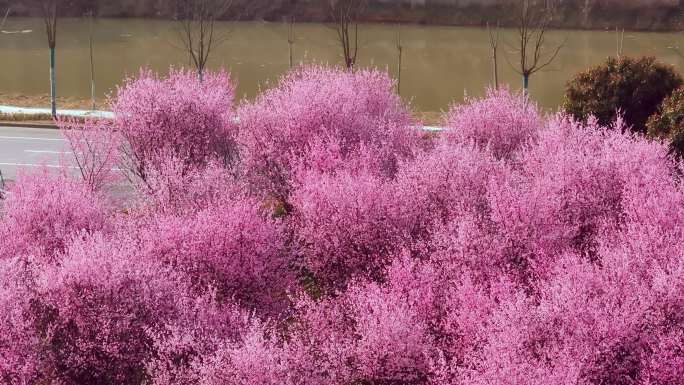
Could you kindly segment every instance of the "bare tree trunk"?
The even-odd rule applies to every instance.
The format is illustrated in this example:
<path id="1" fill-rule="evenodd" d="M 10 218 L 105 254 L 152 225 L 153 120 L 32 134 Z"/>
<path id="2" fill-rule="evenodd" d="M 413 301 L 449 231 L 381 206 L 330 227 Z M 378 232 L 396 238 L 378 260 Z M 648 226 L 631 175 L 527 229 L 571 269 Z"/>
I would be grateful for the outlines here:
<path id="1" fill-rule="evenodd" d="M 56 80 L 55 65 L 57 28 L 58 18 L 58 4 L 60 0 L 41 0 L 40 4 L 44 22 L 46 28 L 46 32 L 50 54 L 50 84 L 51 106 L 51 110 L 53 118 L 56 118 L 57 114 L 56 103 Z"/>
<path id="2" fill-rule="evenodd" d="M 499 37 L 500 25 L 497 21 L 496 30 L 494 34 L 490 28 L 489 23 L 487 23 L 487 28 L 489 36 L 490 47 L 492 51 L 492 59 L 493 71 L 494 83 L 495 89 L 499 90 L 498 67 L 498 49 Z"/>
<path id="3" fill-rule="evenodd" d="M 96 109 L 95 94 L 95 78 L 94 55 L 94 49 L 93 26 L 93 19 L 94 15 L 92 9 L 89 14 L 89 42 L 90 64 L 91 86 L 91 106 L 93 111 L 97 110 Z"/>
<path id="4" fill-rule="evenodd" d="M 396 37 L 396 46 L 398 54 L 398 61 L 397 66 L 398 64 L 397 77 L 397 93 L 401 96 L 401 89 L 402 69 L 403 49 L 403 45 L 401 35 L 401 26 L 398 26 Z"/>
<path id="5" fill-rule="evenodd" d="M 289 22 L 288 31 L 288 35 L 289 57 L 289 67 L 291 70 L 294 66 L 294 45 L 296 41 L 295 30 L 295 18 L 291 17 Z"/>
<path id="6" fill-rule="evenodd" d="M 57 117 L 56 96 L 56 62 L 55 54 L 56 49 L 53 45 L 50 48 L 50 85 L 51 107 L 51 113 L 54 119 Z"/>

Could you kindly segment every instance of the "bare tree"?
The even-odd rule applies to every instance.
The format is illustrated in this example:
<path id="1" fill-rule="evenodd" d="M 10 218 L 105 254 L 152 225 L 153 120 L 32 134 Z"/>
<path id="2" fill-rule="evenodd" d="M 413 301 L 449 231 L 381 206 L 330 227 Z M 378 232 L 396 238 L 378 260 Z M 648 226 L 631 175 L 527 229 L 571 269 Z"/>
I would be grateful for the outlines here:
<path id="1" fill-rule="evenodd" d="M 295 17 L 293 16 L 289 19 L 288 30 L 288 35 L 289 57 L 289 68 L 292 69 L 294 65 L 294 58 L 293 60 L 294 52 L 294 45 L 296 41 L 295 26 Z"/>
<path id="2" fill-rule="evenodd" d="M 120 162 L 119 152 L 123 145 L 120 136 L 116 131 L 111 121 L 106 119 L 81 121 L 71 119 L 62 121 L 61 133 L 68 141 L 77 167 L 85 184 L 93 191 L 98 191 L 114 179 L 115 166 Z"/>
<path id="3" fill-rule="evenodd" d="M 498 69 L 498 49 L 499 41 L 500 25 L 498 20 L 496 24 L 496 28 L 493 32 L 488 22 L 487 27 L 489 38 L 489 42 L 491 50 L 492 56 L 493 73 L 495 90 L 499 88 Z"/>
<path id="4" fill-rule="evenodd" d="M 181 27 L 180 32 L 183 48 L 189 55 L 192 63 L 198 71 L 201 80 L 210 56 L 215 46 L 223 42 L 228 38 L 227 33 L 220 34 L 215 31 L 215 27 L 216 21 L 226 15 L 232 5 L 232 0 L 176 0 L 176 18 Z"/>
<path id="5" fill-rule="evenodd" d="M 395 40 L 398 56 L 398 61 L 397 66 L 398 64 L 397 77 L 397 93 L 401 95 L 401 82 L 402 72 L 403 50 L 404 48 L 401 33 L 401 25 L 398 25 L 397 28 Z"/>
<path id="6" fill-rule="evenodd" d="M 530 76 L 550 65 L 555 59 L 564 45 L 564 42 L 551 47 L 547 46 L 546 37 L 555 9 L 551 0 L 517 0 L 516 18 L 517 26 L 517 46 L 513 46 L 514 51 L 519 55 L 519 61 L 518 65 L 510 65 L 523 77 L 523 87 L 525 93 L 528 89 Z"/>
<path id="7" fill-rule="evenodd" d="M 57 27 L 58 21 L 60 0 L 39 0 L 39 4 L 46 29 L 46 33 L 50 52 L 50 84 L 51 108 L 52 116 L 56 117 L 57 113 L 56 108 L 56 85 L 55 62 L 55 56 L 57 32 Z"/>
<path id="8" fill-rule="evenodd" d="M 366 10 L 367 4 L 367 0 L 330 0 L 330 7 L 331 15 L 337 35 L 337 37 L 342 49 L 346 68 L 352 70 L 355 66 L 357 61 L 359 48 L 359 24 L 360 18 Z"/>

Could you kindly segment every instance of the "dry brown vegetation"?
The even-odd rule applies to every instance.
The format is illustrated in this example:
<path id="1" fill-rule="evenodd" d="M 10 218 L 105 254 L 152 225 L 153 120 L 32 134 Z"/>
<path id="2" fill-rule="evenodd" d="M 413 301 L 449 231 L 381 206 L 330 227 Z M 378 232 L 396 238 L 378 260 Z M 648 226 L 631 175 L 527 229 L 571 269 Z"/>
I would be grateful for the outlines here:
<path id="1" fill-rule="evenodd" d="M 48 108 L 50 107 L 50 96 L 47 94 L 34 95 L 12 94 L 0 93 L 0 105 L 6 105 L 19 107 Z M 57 104 L 59 109 L 77 109 L 90 110 L 92 106 L 91 100 L 69 97 L 57 97 Z M 96 107 L 101 108 L 106 106 L 106 99 L 100 99 L 96 101 Z"/>

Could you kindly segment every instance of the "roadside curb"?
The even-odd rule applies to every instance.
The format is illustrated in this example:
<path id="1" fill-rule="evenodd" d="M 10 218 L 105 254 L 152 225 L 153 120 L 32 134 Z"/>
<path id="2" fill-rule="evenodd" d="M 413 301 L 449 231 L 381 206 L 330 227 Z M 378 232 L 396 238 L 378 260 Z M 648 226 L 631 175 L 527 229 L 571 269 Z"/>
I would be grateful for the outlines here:
<path id="1" fill-rule="evenodd" d="M 59 129 L 56 125 L 52 123 L 35 123 L 25 122 L 27 123 L 21 122 L 6 122 L 0 121 L 0 126 L 4 127 L 21 128 L 28 128 L 51 129 Z"/>
<path id="2" fill-rule="evenodd" d="M 53 129 L 60 129 L 55 124 L 49 123 L 33 123 L 27 122 L 29 123 L 15 122 L 4 122 L 0 121 L 0 126 L 4 127 L 23 128 L 30 128 Z M 426 126 L 421 126 L 422 130 L 430 132 L 439 132 L 444 131 L 444 127 Z"/>

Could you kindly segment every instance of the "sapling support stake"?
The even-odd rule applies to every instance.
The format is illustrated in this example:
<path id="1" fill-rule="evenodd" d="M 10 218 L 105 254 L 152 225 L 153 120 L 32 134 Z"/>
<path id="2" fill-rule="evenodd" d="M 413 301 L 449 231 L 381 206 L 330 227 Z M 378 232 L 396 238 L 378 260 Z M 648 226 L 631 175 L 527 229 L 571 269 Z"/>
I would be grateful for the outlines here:
<path id="1" fill-rule="evenodd" d="M 93 12 L 92 9 L 89 13 L 89 43 L 90 63 L 91 85 L 91 95 L 92 111 L 96 110 L 95 93 L 95 71 L 94 66 L 93 37 Z"/>
<path id="2" fill-rule="evenodd" d="M 294 65 L 294 45 L 296 41 L 295 28 L 295 20 L 294 16 L 290 18 L 288 29 L 288 35 L 289 57 L 289 68 L 292 69 Z"/>

